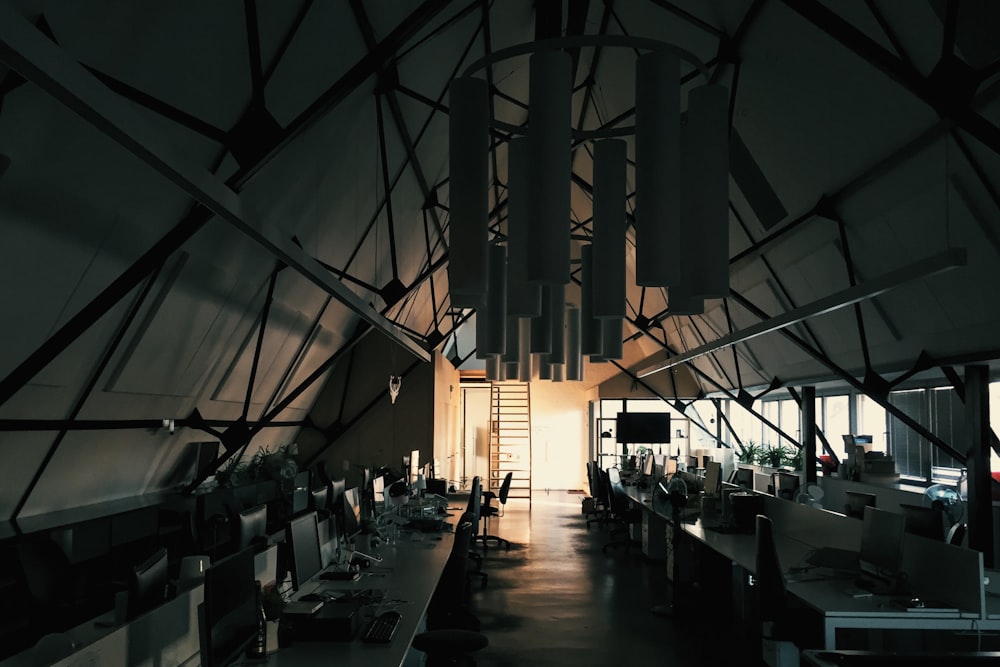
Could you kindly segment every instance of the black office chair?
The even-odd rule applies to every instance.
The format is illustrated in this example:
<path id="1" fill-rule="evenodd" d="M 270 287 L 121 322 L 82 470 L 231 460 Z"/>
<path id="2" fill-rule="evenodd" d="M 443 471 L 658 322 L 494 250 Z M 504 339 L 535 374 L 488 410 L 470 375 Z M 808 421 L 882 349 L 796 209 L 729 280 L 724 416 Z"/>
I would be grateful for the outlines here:
<path id="1" fill-rule="evenodd" d="M 634 506 L 626 494 L 622 485 L 618 468 L 609 468 L 606 473 L 607 493 L 607 501 L 612 513 L 612 520 L 618 527 L 611 530 L 611 540 L 602 547 L 602 552 L 610 548 L 624 547 L 627 555 L 632 546 L 641 546 L 640 542 L 630 537 L 632 526 L 642 521 L 642 509 Z"/>
<path id="2" fill-rule="evenodd" d="M 481 502 L 482 494 L 481 479 L 479 476 L 475 476 L 472 481 L 470 492 L 470 496 L 468 501 L 466 511 L 472 514 L 473 529 L 471 541 L 473 545 L 479 539 L 478 530 L 481 513 Z M 477 576 L 480 580 L 484 588 L 488 582 L 488 575 L 482 571 L 482 567 L 483 555 L 470 549 L 469 558 L 476 566 L 476 570 L 468 569 L 468 577 Z"/>
<path id="3" fill-rule="evenodd" d="M 472 630 L 479 630 L 479 621 L 468 608 L 469 591 L 468 580 L 468 567 L 473 525 L 471 512 L 464 512 L 455 529 L 452 548 L 434 593 L 428 606 L 427 617 L 427 629 L 457 628 Z"/>
<path id="4" fill-rule="evenodd" d="M 466 511 L 456 527 L 452 549 L 427 610 L 427 630 L 415 636 L 411 643 L 412 647 L 427 654 L 426 666 L 437 667 L 476 664 L 470 654 L 488 645 L 488 639 L 479 632 L 479 620 L 468 610 L 468 564 L 474 524 L 472 512 Z"/>
<path id="5" fill-rule="evenodd" d="M 610 515 L 610 510 L 607 499 L 608 497 L 604 471 L 600 470 L 596 461 L 587 463 L 588 471 L 588 477 L 590 484 L 590 492 L 595 504 L 595 509 L 594 516 L 587 519 L 587 525 L 588 527 L 595 522 L 602 526 L 608 522 Z"/>
<path id="6" fill-rule="evenodd" d="M 483 496 L 486 500 L 485 506 L 482 506 L 483 526 L 483 533 L 479 538 L 482 542 L 484 546 L 488 547 L 494 541 L 497 545 L 504 544 L 508 550 L 511 544 L 508 540 L 495 535 L 490 535 L 488 529 L 490 517 L 499 517 L 503 515 L 501 511 L 505 506 L 508 498 L 513 474 L 512 472 L 507 472 L 497 494 L 491 491 L 484 491 Z M 495 499 L 499 501 L 500 507 L 494 506 L 491 502 Z"/>
<path id="7" fill-rule="evenodd" d="M 767 516 L 758 514 L 755 518 L 755 579 L 762 641 L 773 645 L 762 652 L 768 659 L 764 662 L 771 667 L 783 667 L 787 665 L 798 665 L 800 652 L 798 646 L 819 646 L 821 641 L 821 621 L 804 608 L 790 608 L 785 581 L 774 540 L 772 522 Z"/>

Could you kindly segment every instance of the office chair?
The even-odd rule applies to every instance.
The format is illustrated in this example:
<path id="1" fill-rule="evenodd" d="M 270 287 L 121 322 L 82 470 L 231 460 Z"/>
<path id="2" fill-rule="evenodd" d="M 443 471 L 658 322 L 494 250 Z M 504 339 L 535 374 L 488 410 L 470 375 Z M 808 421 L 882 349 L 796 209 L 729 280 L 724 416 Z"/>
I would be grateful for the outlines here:
<path id="1" fill-rule="evenodd" d="M 505 476 L 498 493 L 487 491 L 483 492 L 483 497 L 486 498 L 486 504 L 482 507 L 483 523 L 483 533 L 479 538 L 483 543 L 484 547 L 488 547 L 491 541 L 496 542 L 498 547 L 502 542 L 508 550 L 511 546 L 509 541 L 499 536 L 488 534 L 489 517 L 502 517 L 501 508 L 505 507 L 509 493 L 512 480 L 512 472 L 508 472 Z M 496 499 L 500 502 L 500 507 L 492 505 L 492 499 Z"/>
<path id="2" fill-rule="evenodd" d="M 618 468 L 612 467 L 606 472 L 607 498 L 614 522 L 620 526 L 611 531 L 611 540 L 602 547 L 602 551 L 607 551 L 607 548 L 624 546 L 626 555 L 632 546 L 641 546 L 641 543 L 630 537 L 631 526 L 642 521 L 642 508 L 634 507 L 626 494 L 622 485 Z M 618 537 L 623 539 L 614 539 Z"/>
<path id="3" fill-rule="evenodd" d="M 761 625 L 761 636 L 764 661 L 771 667 L 784 667 L 785 665 L 798 664 L 799 652 L 792 641 L 789 624 L 790 616 L 787 604 L 787 592 L 774 541 L 771 520 L 762 514 L 755 517 L 756 524 L 755 561 L 755 578 L 758 594 L 758 602 Z"/>
<path id="4" fill-rule="evenodd" d="M 456 629 L 427 630 L 415 636 L 410 645 L 415 649 L 423 652 L 427 655 L 426 667 L 446 667 L 475 666 L 475 661 L 470 654 L 488 646 L 488 640 L 486 636 L 475 631 Z"/>
<path id="5" fill-rule="evenodd" d="M 439 629 L 454 629 L 479 630 L 479 621 L 468 608 L 469 589 L 468 582 L 468 567 L 473 525 L 473 514 L 464 511 L 455 529 L 452 548 L 433 595 L 428 605 L 427 618 L 427 628 L 432 630 Z"/>
<path id="6" fill-rule="evenodd" d="M 471 541 L 473 545 L 478 539 L 478 528 L 481 515 L 481 503 L 482 493 L 481 480 L 480 476 L 474 476 L 472 482 L 469 499 L 467 505 L 466 511 L 472 514 L 473 528 Z M 468 570 L 468 577 L 476 576 L 480 578 L 481 584 L 485 587 L 488 582 L 488 575 L 482 571 L 482 563 L 483 559 L 482 555 L 470 549 L 469 557 L 476 565 L 476 570 Z"/>
<path id="7" fill-rule="evenodd" d="M 604 471 L 600 470 L 596 461 L 588 463 L 588 474 L 591 486 L 590 491 L 595 503 L 595 516 L 587 519 L 587 524 L 588 528 L 593 522 L 603 525 L 607 523 L 609 519 L 610 508 L 607 501 L 608 495 L 605 480 L 605 475 Z"/>

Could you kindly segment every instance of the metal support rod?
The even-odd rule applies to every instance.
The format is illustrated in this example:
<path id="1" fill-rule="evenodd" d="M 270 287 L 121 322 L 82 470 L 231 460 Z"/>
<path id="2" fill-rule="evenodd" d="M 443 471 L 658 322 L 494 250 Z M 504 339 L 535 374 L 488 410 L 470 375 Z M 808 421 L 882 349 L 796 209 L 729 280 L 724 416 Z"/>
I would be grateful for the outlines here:
<path id="1" fill-rule="evenodd" d="M 271 306 L 273 302 L 273 296 L 278 274 L 283 267 L 279 262 L 272 271 L 270 278 L 261 316 L 257 339 L 245 396 L 242 412 L 242 420 L 246 420 L 248 416 L 262 348 Z"/>

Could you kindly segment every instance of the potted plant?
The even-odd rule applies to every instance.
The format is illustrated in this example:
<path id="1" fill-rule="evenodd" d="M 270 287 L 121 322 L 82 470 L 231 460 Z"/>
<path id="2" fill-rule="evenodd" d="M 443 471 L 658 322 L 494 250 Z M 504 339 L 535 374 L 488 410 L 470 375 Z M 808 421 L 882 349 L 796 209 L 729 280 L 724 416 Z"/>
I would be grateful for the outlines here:
<path id="1" fill-rule="evenodd" d="M 784 459 L 787 453 L 787 448 L 782 445 L 775 447 L 769 447 L 764 450 L 762 465 L 766 465 L 773 468 L 777 468 L 781 466 Z"/>
<path id="2" fill-rule="evenodd" d="M 785 456 L 783 457 L 781 465 L 790 467 L 794 471 L 802 470 L 802 463 L 803 453 L 801 448 L 797 447 L 787 447 Z"/>
<path id="3" fill-rule="evenodd" d="M 760 446 L 756 444 L 754 440 L 750 439 L 741 445 L 737 454 L 738 462 L 746 464 L 753 464 L 757 463 L 760 450 Z"/>

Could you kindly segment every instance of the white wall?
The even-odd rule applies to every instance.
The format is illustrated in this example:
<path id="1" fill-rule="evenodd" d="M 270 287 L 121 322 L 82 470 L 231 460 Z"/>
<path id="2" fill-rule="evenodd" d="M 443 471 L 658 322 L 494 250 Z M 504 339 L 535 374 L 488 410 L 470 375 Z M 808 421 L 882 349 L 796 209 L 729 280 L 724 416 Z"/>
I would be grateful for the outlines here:
<path id="1" fill-rule="evenodd" d="M 594 390 L 586 388 L 581 383 L 565 382 L 533 381 L 530 388 L 532 429 L 532 486 L 536 489 L 587 489 L 586 466 L 589 448 L 588 403 Z"/>

